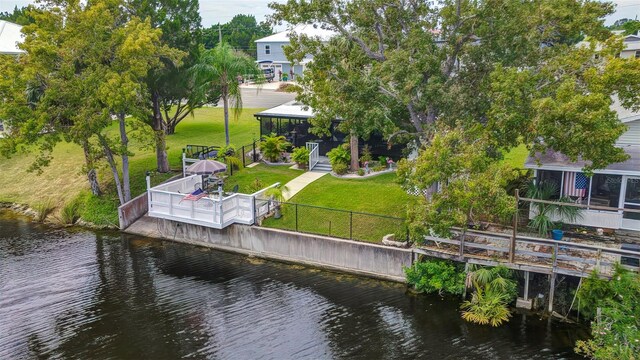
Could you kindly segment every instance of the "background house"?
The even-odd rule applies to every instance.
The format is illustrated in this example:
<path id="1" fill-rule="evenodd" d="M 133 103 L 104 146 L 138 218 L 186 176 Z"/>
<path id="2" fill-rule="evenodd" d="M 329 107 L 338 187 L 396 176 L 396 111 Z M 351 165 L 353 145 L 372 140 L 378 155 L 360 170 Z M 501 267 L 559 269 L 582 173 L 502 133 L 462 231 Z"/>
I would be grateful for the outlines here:
<path id="1" fill-rule="evenodd" d="M 293 68 L 294 78 L 302 75 L 306 65 L 312 60 L 311 56 L 305 57 L 300 63 L 292 64 L 286 57 L 283 50 L 284 46 L 289 45 L 290 41 L 290 35 L 293 33 L 306 35 L 310 37 L 318 37 L 323 40 L 328 40 L 334 33 L 331 31 L 308 25 L 300 26 L 256 40 L 257 58 L 257 62 L 262 69 L 270 67 L 274 69 L 276 80 L 279 80 L 278 74 L 289 74 Z"/>
<path id="2" fill-rule="evenodd" d="M 22 36 L 21 32 L 22 26 L 9 22 L 0 19 L 0 55 L 19 55 L 25 52 L 18 48 L 18 44 L 22 42 Z"/>

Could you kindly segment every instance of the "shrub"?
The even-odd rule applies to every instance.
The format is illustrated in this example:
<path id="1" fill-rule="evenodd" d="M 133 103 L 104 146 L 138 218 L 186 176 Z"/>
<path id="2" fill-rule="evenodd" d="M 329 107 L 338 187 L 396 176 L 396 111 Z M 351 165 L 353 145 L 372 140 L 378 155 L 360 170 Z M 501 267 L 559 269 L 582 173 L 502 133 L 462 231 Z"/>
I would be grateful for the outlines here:
<path id="1" fill-rule="evenodd" d="M 55 208 L 51 200 L 49 199 L 35 205 L 34 209 L 36 212 L 36 221 L 40 222 L 44 222 L 46 218 Z"/>
<path id="2" fill-rule="evenodd" d="M 263 183 L 259 178 L 255 178 L 253 182 L 251 183 L 250 188 L 250 193 L 253 193 L 258 191 L 264 188 L 265 187 Z"/>
<path id="3" fill-rule="evenodd" d="M 64 206 L 61 212 L 60 220 L 63 224 L 70 225 L 74 224 L 78 220 L 80 216 L 80 202 L 77 198 Z"/>
<path id="4" fill-rule="evenodd" d="M 329 159 L 332 166 L 338 164 L 343 164 L 348 167 L 351 159 L 350 153 L 345 146 L 339 146 L 326 153 Z"/>
<path id="5" fill-rule="evenodd" d="M 462 318 L 467 321 L 483 325 L 490 325 L 495 327 L 500 325 L 511 317 L 508 304 L 512 302 L 517 295 L 517 283 L 511 278 L 512 272 L 504 266 L 499 266 L 491 268 L 482 267 L 471 273 L 471 278 L 474 289 L 474 293 L 469 301 L 464 301 L 461 306 L 462 312 Z"/>
<path id="6" fill-rule="evenodd" d="M 441 296 L 443 293 L 454 294 L 462 294 L 465 286 L 465 274 L 463 269 L 460 265 L 444 260 L 430 260 L 422 262 L 417 262 L 411 267 L 404 269 L 408 283 L 413 286 L 416 291 L 423 293 L 439 293 Z"/>
<path id="7" fill-rule="evenodd" d="M 558 226 L 561 226 L 561 223 L 556 223 L 550 219 L 555 217 L 567 222 L 573 223 L 578 219 L 582 217 L 581 208 L 569 206 L 564 206 L 556 204 L 533 203 L 536 215 L 531 219 L 528 225 L 531 228 L 536 230 L 540 236 L 547 236 L 550 231 Z M 558 187 L 555 183 L 547 182 L 543 182 L 536 186 L 531 182 L 527 192 L 527 197 L 542 200 L 550 200 L 553 195 L 557 192 Z M 558 202 L 572 203 L 573 201 L 567 197 L 561 197 Z"/>
<path id="8" fill-rule="evenodd" d="M 366 162 L 370 162 L 372 161 L 372 157 L 371 150 L 370 146 L 368 144 L 364 146 L 361 152 L 360 160 L 361 164 L 364 164 Z"/>
<path id="9" fill-rule="evenodd" d="M 595 318 L 591 325 L 592 338 L 584 341 L 577 341 L 575 349 L 577 353 L 596 359 L 637 359 L 637 354 L 640 354 L 640 275 L 624 269 L 620 265 L 616 265 L 615 272 L 610 280 L 601 279 L 597 273 L 593 273 L 589 278 L 585 279 L 578 293 L 581 311 L 586 311 L 587 315 Z M 596 316 L 596 308 L 601 308 L 600 316 Z"/>
<path id="10" fill-rule="evenodd" d="M 308 165 L 309 161 L 309 150 L 305 147 L 298 147 L 293 150 L 292 156 L 292 160 L 297 163 L 300 167 L 305 167 Z"/>
<path id="11" fill-rule="evenodd" d="M 378 165 L 372 168 L 373 173 L 374 172 L 378 172 L 383 171 L 387 169 L 386 166 L 382 165 Z"/>
<path id="12" fill-rule="evenodd" d="M 360 168 L 359 168 L 357 172 L 359 176 L 364 176 L 365 174 L 365 173 L 364 169 Z"/>
<path id="13" fill-rule="evenodd" d="M 343 175 L 347 173 L 348 169 L 348 166 L 345 164 L 341 163 L 337 163 L 332 165 L 332 169 L 335 173 L 339 175 Z"/>
<path id="14" fill-rule="evenodd" d="M 263 155 L 268 161 L 273 162 L 277 162 L 280 158 L 282 154 L 290 145 L 286 140 L 285 136 L 279 136 L 275 134 L 268 135 L 270 136 L 265 135 L 260 143 L 259 148 Z"/>

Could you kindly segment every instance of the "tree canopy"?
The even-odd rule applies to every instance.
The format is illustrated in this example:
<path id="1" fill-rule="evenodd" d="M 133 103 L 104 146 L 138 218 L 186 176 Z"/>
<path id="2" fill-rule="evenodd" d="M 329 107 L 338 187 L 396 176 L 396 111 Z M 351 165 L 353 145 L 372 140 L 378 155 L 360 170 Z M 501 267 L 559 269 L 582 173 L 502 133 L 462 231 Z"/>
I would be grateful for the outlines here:
<path id="1" fill-rule="evenodd" d="M 264 22 L 258 23 L 253 15 L 238 14 L 233 17 L 232 20 L 225 24 L 214 25 L 203 31 L 203 43 L 206 49 L 211 49 L 217 46 L 219 42 L 219 26 L 221 32 L 223 41 L 227 43 L 237 51 L 242 51 L 256 59 L 256 49 L 255 40 L 271 35 L 273 31 L 270 25 Z"/>
<path id="2" fill-rule="evenodd" d="M 28 13 L 32 12 L 35 8 L 30 5 L 23 7 L 19 8 L 15 6 L 13 12 L 0 12 L 0 20 L 4 20 L 15 23 L 21 25 L 27 25 L 32 23 L 35 21 L 33 16 Z"/>

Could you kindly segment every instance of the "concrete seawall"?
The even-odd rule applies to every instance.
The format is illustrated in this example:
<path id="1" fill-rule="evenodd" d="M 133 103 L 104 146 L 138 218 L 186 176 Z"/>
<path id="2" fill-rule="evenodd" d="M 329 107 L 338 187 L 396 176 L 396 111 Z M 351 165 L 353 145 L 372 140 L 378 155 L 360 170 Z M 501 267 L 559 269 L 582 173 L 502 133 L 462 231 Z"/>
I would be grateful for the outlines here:
<path id="1" fill-rule="evenodd" d="M 125 230 L 127 233 L 197 245 L 269 259 L 304 264 L 328 269 L 405 283 L 403 268 L 411 265 L 413 253 L 411 249 L 403 249 L 341 239 L 254 226 L 234 225 L 221 230 L 144 216 Z"/>

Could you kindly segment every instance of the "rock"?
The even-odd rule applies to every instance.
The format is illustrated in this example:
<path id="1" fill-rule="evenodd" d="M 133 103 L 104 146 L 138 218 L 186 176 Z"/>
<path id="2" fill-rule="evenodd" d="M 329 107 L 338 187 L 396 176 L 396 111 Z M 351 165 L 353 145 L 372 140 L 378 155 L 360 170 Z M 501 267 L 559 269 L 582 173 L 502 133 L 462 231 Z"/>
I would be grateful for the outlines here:
<path id="1" fill-rule="evenodd" d="M 388 234 L 383 237 L 382 242 L 383 245 L 406 248 L 410 245 L 408 241 L 401 242 L 397 241 L 395 241 L 395 235 L 393 234 Z"/>

